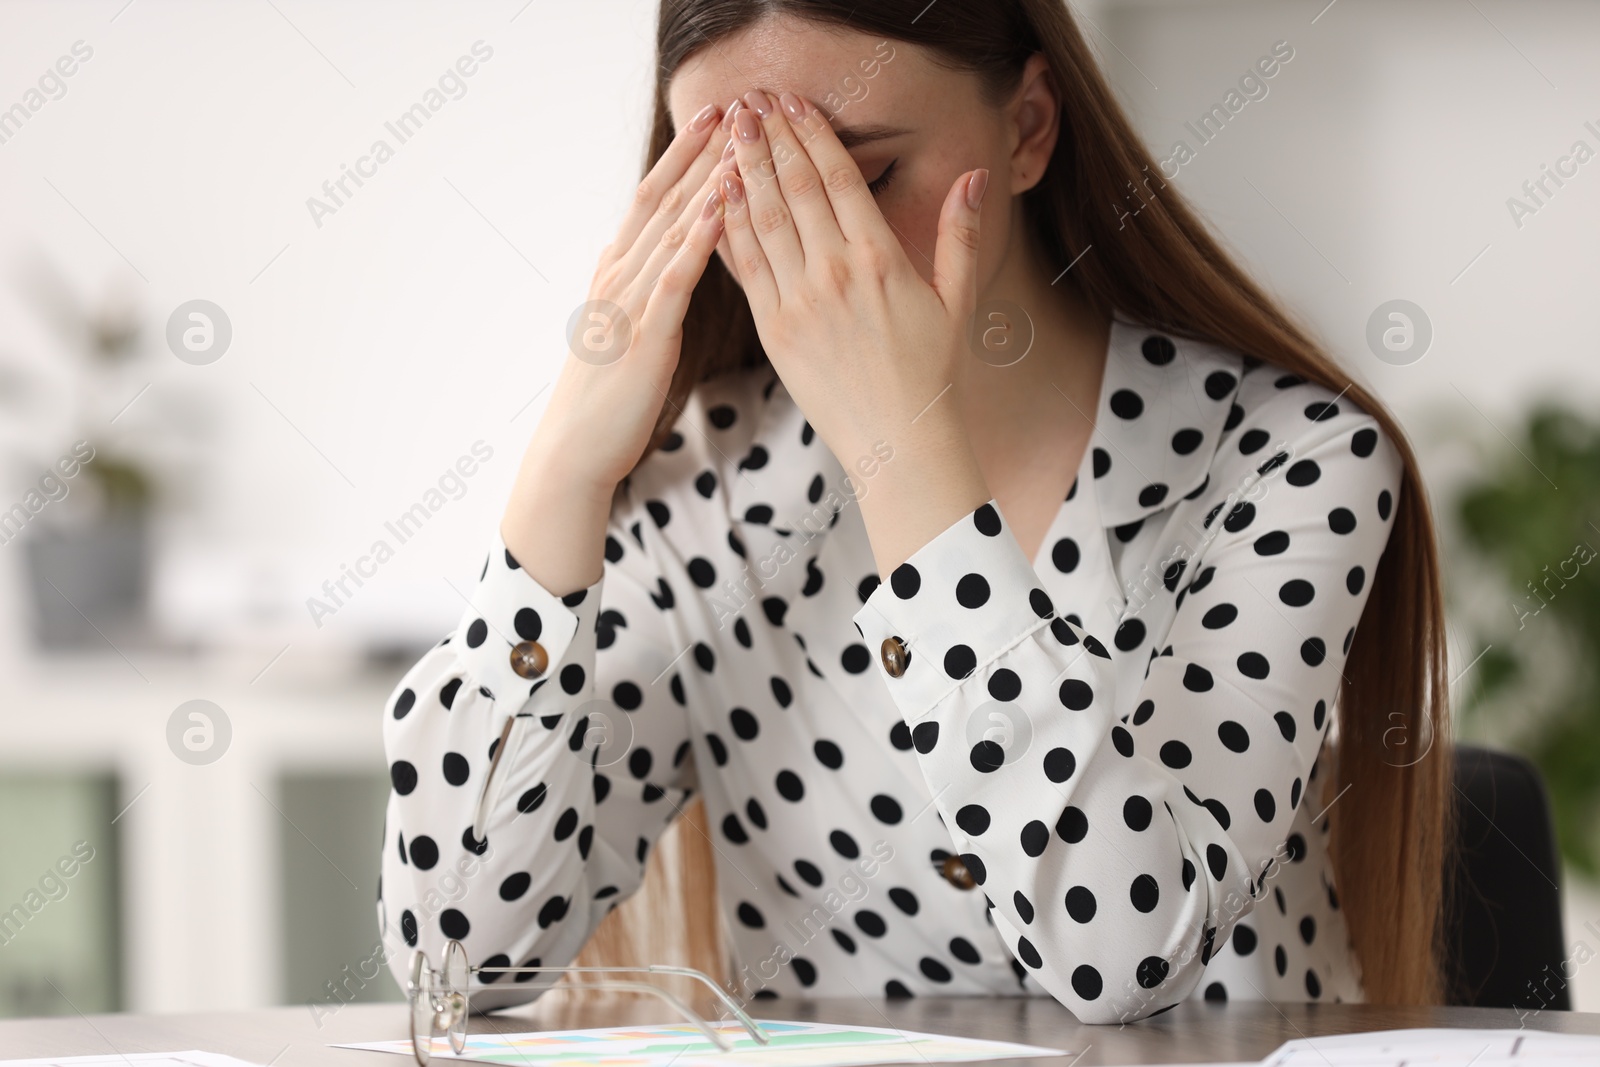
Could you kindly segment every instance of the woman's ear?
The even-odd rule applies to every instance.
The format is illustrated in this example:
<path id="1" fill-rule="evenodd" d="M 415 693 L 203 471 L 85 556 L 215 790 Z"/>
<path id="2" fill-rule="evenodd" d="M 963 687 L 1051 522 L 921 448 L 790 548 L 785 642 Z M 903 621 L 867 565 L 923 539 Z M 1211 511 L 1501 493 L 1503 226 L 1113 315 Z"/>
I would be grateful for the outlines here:
<path id="1" fill-rule="evenodd" d="M 1013 195 L 1029 190 L 1042 179 L 1054 149 L 1059 132 L 1060 103 L 1055 83 L 1043 53 L 1035 53 L 1026 61 L 1020 83 L 1007 109 L 1007 115 L 1016 139 L 1011 158 L 1010 187 Z"/>

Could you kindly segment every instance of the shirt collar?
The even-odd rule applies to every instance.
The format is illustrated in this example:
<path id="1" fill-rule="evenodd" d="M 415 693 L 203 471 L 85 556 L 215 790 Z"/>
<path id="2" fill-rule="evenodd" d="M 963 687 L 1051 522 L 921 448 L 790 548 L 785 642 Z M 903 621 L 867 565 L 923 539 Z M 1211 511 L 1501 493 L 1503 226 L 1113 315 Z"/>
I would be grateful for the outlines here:
<path id="1" fill-rule="evenodd" d="M 1244 417 L 1234 401 L 1247 362 L 1239 353 L 1207 343 L 1180 338 L 1113 316 L 1096 423 L 1084 469 L 1092 477 L 1102 526 L 1113 527 L 1139 522 L 1188 495 L 1203 491 L 1221 435 Z"/>
<path id="2" fill-rule="evenodd" d="M 1094 433 L 1079 470 L 1092 478 L 1102 527 L 1119 527 L 1138 522 L 1205 488 L 1220 437 L 1244 416 L 1234 401 L 1243 372 L 1255 363 L 1230 350 L 1145 327 L 1113 315 Z M 735 406 L 746 431 L 723 442 L 736 468 L 727 474 L 731 517 L 751 562 L 770 556 L 781 542 L 797 555 L 811 554 L 851 498 L 845 470 L 818 437 L 773 370 L 754 376 L 754 388 L 740 396 L 710 388 L 703 402 L 707 408 Z"/>

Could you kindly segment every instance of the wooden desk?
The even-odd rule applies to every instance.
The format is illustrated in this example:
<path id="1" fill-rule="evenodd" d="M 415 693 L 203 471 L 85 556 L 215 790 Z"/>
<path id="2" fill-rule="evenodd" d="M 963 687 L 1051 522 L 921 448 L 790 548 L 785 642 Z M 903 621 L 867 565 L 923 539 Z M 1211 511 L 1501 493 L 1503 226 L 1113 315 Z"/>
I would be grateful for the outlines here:
<path id="1" fill-rule="evenodd" d="M 1383 1009 L 1356 1005 L 1185 1004 L 1157 1018 L 1126 1026 L 1084 1026 L 1049 998 L 866 1000 L 757 1001 L 751 1012 L 759 1017 L 810 1020 L 956 1034 L 1084 1051 L 1077 1065 L 1257 1060 L 1287 1040 L 1362 1030 L 1418 1027 L 1517 1028 L 1518 1014 L 1508 1009 L 1436 1008 Z M 404 1004 L 350 1005 L 316 1023 L 308 1007 L 287 1007 L 234 1013 L 72 1016 L 51 1019 L 0 1021 L 0 1058 L 203 1049 L 274 1067 L 402 1067 L 413 1060 L 389 1054 L 328 1048 L 327 1042 L 383 1040 L 407 1035 Z M 541 1028 L 573 1028 L 672 1021 L 668 1009 L 642 998 L 589 993 L 582 997 L 548 995 L 532 1005 L 473 1020 L 473 1031 L 513 1032 Z M 1600 1014 L 1541 1012 L 1521 1020 L 1530 1029 L 1600 1035 Z M 1061 1066 L 1075 1061 L 1069 1057 L 1007 1062 Z"/>

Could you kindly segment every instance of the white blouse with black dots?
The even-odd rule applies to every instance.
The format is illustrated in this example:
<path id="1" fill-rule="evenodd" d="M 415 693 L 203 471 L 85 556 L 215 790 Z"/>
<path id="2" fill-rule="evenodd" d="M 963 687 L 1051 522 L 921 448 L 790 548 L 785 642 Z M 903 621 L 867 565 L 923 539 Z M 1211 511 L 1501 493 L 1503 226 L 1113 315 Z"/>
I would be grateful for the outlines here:
<path id="1" fill-rule="evenodd" d="M 557 598 L 525 573 L 497 536 L 461 625 L 406 672 L 382 717 L 391 777 L 379 903 L 380 924 L 439 963 L 446 938 L 460 938 L 475 965 L 568 963 L 606 913 L 638 887 L 650 847 L 696 791 L 706 802 L 740 996 L 1052 995 L 1085 1022 L 1146 1017 L 1187 997 L 1351 1001 L 1363 994 L 1327 857 L 1328 797 L 1316 773 L 1343 667 L 1393 515 L 1402 461 L 1375 420 L 1340 395 L 1236 352 L 1168 337 L 1115 319 L 1092 444 L 1035 560 L 1027 559 L 993 499 L 951 524 L 880 582 L 854 492 L 867 494 L 893 443 L 844 470 L 768 367 L 700 384 L 670 440 L 619 486 L 606 542 L 604 576 L 588 589 Z M 475 978 L 475 1005 L 530 1000 L 532 975 Z M 390 966 L 403 985 L 409 951 L 395 951 Z M 489 774 L 508 716 L 507 751 Z"/>

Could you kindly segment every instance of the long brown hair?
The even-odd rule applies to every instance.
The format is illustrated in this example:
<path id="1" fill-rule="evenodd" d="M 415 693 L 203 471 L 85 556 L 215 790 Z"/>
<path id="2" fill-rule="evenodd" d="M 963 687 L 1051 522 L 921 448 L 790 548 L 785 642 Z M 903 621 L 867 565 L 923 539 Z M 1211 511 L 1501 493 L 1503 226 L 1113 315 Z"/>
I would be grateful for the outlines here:
<path id="1" fill-rule="evenodd" d="M 1446 639 L 1434 525 L 1415 456 L 1400 426 L 1378 398 L 1348 376 L 1229 256 L 1145 151 L 1063 0 L 991 0 L 929 4 L 920 0 L 663 0 L 659 15 L 654 120 L 644 169 L 654 165 L 674 135 L 667 108 L 668 80 L 691 53 L 776 13 L 924 47 L 943 65 L 978 76 L 987 100 L 997 106 L 1017 88 L 1024 61 L 1042 52 L 1061 101 L 1061 130 L 1044 178 L 1022 196 L 1026 228 L 1047 264 L 1074 265 L 1067 279 L 1100 314 L 1119 313 L 1151 328 L 1226 347 L 1342 393 L 1377 420 L 1403 456 L 1404 472 L 1393 525 L 1351 648 L 1336 706 L 1337 759 L 1323 761 L 1338 892 L 1371 1003 L 1438 1003 L 1445 991 L 1441 952 L 1442 885 L 1452 821 Z M 724 979 L 712 856 L 702 811 L 674 830 L 672 846 L 652 859 L 645 890 L 603 923 L 583 959 L 614 964 L 663 950 L 662 932 L 684 933 L 680 954 Z M 696 382 L 764 361 L 745 297 L 717 257 L 713 257 L 686 315 L 681 359 L 648 454 L 665 438 Z"/>

